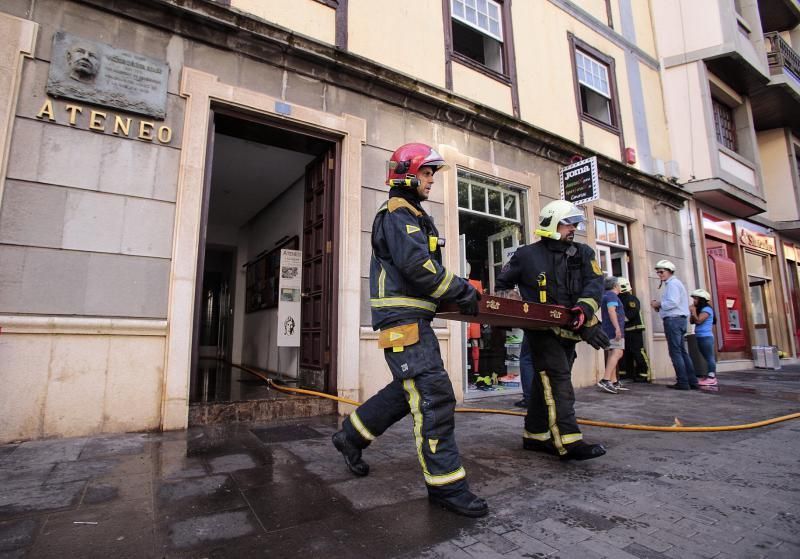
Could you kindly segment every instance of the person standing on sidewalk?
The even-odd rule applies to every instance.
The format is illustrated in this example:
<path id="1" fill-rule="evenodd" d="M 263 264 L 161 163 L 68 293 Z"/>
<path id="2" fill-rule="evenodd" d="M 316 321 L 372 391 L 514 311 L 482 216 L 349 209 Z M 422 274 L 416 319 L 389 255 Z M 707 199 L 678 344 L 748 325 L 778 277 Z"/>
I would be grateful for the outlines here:
<path id="1" fill-rule="evenodd" d="M 644 323 L 640 300 L 633 294 L 631 284 L 627 278 L 619 277 L 620 291 L 619 297 L 625 312 L 625 348 L 623 356 L 623 366 L 626 373 L 634 382 L 647 382 L 651 381 L 650 372 L 650 361 L 644 346 Z"/>
<path id="2" fill-rule="evenodd" d="M 601 302 L 602 324 L 603 330 L 610 340 L 610 344 L 606 352 L 606 360 L 605 373 L 603 379 L 597 383 L 598 387 L 608 393 L 617 394 L 620 390 L 629 390 L 621 384 L 617 377 L 617 366 L 625 349 L 625 341 L 623 331 L 625 320 L 625 316 L 619 296 L 620 290 L 620 284 L 618 278 L 611 276 L 605 278 L 604 283 L 605 292 Z"/>
<path id="3" fill-rule="evenodd" d="M 389 427 L 411 413 L 417 453 L 431 502 L 458 514 L 471 517 L 482 517 L 489 511 L 486 502 L 469 491 L 454 434 L 455 397 L 452 385 L 441 358 L 439 342 L 431 326 L 439 302 L 455 302 L 463 314 L 477 316 L 480 295 L 474 287 L 442 266 L 442 241 L 433 222 L 420 203 L 428 199 L 436 171 L 446 166 L 443 158 L 429 146 L 421 143 L 411 143 L 399 147 L 391 157 L 386 184 L 390 186 L 388 201 L 381 206 L 374 219 L 371 238 L 372 252 L 370 267 L 370 302 L 373 329 L 380 330 L 379 342 L 393 378 L 391 382 L 355 410 L 343 421 L 342 428 L 331 438 L 351 472 L 358 476 L 366 476 L 370 468 L 362 458 L 362 451 Z"/>
<path id="4" fill-rule="evenodd" d="M 687 292 L 681 281 L 674 276 L 675 266 L 670 260 L 661 260 L 655 264 L 655 269 L 660 279 L 659 289 L 663 288 L 661 300 L 652 300 L 651 305 L 654 310 L 658 311 L 663 321 L 665 334 L 668 345 L 668 351 L 676 373 L 676 383 L 667 387 L 679 390 L 686 390 L 699 388 L 693 364 L 685 344 L 685 337 L 690 313 Z"/>
<path id="5" fill-rule="evenodd" d="M 600 457 L 606 452 L 602 445 L 585 443 L 577 423 L 574 408 L 575 397 L 571 379 L 571 370 L 576 356 L 575 346 L 582 339 L 597 349 L 605 349 L 610 341 L 601 328 L 597 316 L 603 285 L 603 275 L 591 247 L 574 241 L 575 231 L 585 220 L 584 211 L 566 200 L 556 200 L 545 205 L 540 212 L 538 226 L 535 232 L 542 240 L 518 248 L 498 275 L 495 284 L 499 296 L 515 294 L 514 288 L 518 286 L 522 299 L 531 302 L 561 305 L 572 309 L 574 318 L 569 328 L 556 327 L 539 330 L 526 330 L 526 336 L 534 366 L 538 372 L 534 374 L 523 436 L 523 448 L 559 456 L 563 460 L 585 460 Z"/>
<path id="6" fill-rule="evenodd" d="M 706 378 L 702 378 L 697 382 L 702 386 L 717 386 L 715 349 L 714 344 L 713 326 L 716 322 L 714 311 L 709 303 L 711 296 L 706 290 L 698 289 L 690 293 L 694 303 L 690 306 L 690 320 L 695 326 L 695 335 L 699 351 L 706 361 L 708 371 Z"/>

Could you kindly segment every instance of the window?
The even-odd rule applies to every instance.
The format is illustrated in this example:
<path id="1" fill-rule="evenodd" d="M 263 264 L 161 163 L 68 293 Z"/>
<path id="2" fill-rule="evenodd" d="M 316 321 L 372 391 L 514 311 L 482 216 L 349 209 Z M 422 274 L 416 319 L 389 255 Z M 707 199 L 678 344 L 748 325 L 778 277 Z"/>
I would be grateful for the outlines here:
<path id="1" fill-rule="evenodd" d="M 606 275 L 620 277 L 629 277 L 628 265 L 629 257 L 629 240 L 627 224 L 604 217 L 596 217 L 594 222 L 595 226 L 596 250 L 600 266 Z"/>
<path id="2" fill-rule="evenodd" d="M 451 0 L 453 52 L 482 65 L 500 74 L 505 74 L 503 38 L 502 5 L 494 0 Z"/>
<path id="3" fill-rule="evenodd" d="M 580 50 L 575 50 L 575 64 L 579 88 L 581 107 L 582 114 L 611 126 L 615 126 L 614 112 L 612 108 L 612 95 L 609 74 L 609 66 Z"/>
<path id="4" fill-rule="evenodd" d="M 508 188 L 494 180 L 472 173 L 458 170 L 458 207 L 463 210 L 486 215 L 510 221 L 521 222 L 520 209 L 520 197 L 518 192 Z"/>
<path id="5" fill-rule="evenodd" d="M 733 109 L 712 97 L 712 102 L 716 135 L 718 143 L 731 150 L 737 153 L 738 149 Z"/>

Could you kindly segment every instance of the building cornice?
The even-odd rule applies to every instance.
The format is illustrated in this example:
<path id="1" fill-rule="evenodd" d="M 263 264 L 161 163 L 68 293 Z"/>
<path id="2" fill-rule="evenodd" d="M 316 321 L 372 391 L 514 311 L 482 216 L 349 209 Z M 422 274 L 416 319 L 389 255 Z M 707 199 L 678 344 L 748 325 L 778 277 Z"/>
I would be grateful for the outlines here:
<path id="1" fill-rule="evenodd" d="M 219 48 L 235 52 L 333 85 L 351 90 L 422 114 L 427 118 L 444 122 L 512 146 L 562 165 L 567 165 L 573 156 L 597 156 L 601 179 L 679 208 L 692 196 L 678 186 L 650 175 L 516 118 L 350 52 L 300 34 L 235 9 L 207 0 L 76 0 L 82 3 L 138 21 Z"/>

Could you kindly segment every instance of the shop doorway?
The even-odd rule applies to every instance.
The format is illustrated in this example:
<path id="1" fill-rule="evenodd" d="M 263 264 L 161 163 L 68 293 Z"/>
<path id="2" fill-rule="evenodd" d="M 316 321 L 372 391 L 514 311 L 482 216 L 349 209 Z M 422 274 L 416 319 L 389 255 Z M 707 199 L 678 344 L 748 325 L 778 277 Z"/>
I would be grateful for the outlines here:
<path id="1" fill-rule="evenodd" d="M 220 110 L 212 115 L 208 141 L 207 167 L 200 235 L 190 383 L 190 421 L 193 416 L 191 406 L 273 399 L 279 395 L 267 388 L 264 382 L 248 371 L 256 371 L 287 384 L 325 391 L 336 391 L 335 350 L 333 333 L 336 318 L 332 310 L 335 245 L 334 232 L 338 143 L 329 138 Z M 299 251 L 298 265 L 287 266 L 285 250 Z M 294 279 L 296 284 L 288 288 L 286 281 Z"/>
<path id="2" fill-rule="evenodd" d="M 458 169 L 458 189 L 460 248 L 464 272 L 473 286 L 483 293 L 495 293 L 495 282 L 497 275 L 519 245 L 527 242 L 524 236 L 525 226 L 525 192 L 519 187 L 482 175 Z M 493 327 L 474 323 L 465 325 L 463 343 L 464 369 L 463 374 L 466 397 L 471 398 L 495 394 L 521 393 L 519 362 L 522 339 L 522 330 Z"/>

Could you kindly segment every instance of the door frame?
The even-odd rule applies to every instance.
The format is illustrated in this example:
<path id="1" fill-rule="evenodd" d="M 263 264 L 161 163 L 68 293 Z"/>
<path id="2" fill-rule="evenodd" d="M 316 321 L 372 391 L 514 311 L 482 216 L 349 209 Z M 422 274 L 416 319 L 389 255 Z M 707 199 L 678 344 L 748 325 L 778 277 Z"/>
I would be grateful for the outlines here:
<path id="1" fill-rule="evenodd" d="M 333 215 L 336 239 L 359 238 L 361 215 L 361 146 L 366 142 L 366 120 L 350 115 L 337 115 L 289 103 L 271 96 L 221 82 L 218 76 L 184 66 L 181 73 L 180 94 L 185 100 L 184 121 L 177 186 L 172 256 L 170 273 L 161 416 L 161 430 L 184 429 L 188 426 L 189 381 L 191 364 L 194 312 L 204 181 L 207 170 L 207 148 L 210 110 L 228 109 L 243 117 L 248 114 L 268 121 L 277 127 L 297 127 L 300 133 L 319 133 L 335 139 L 337 146 L 336 202 Z M 333 260 L 338 269 L 333 289 L 338 300 L 334 308 L 337 338 L 334 344 L 337 394 L 349 398 L 358 398 L 358 377 L 361 254 L 359 244 L 337 242 Z M 347 355 L 347 363 L 341 363 Z"/>

